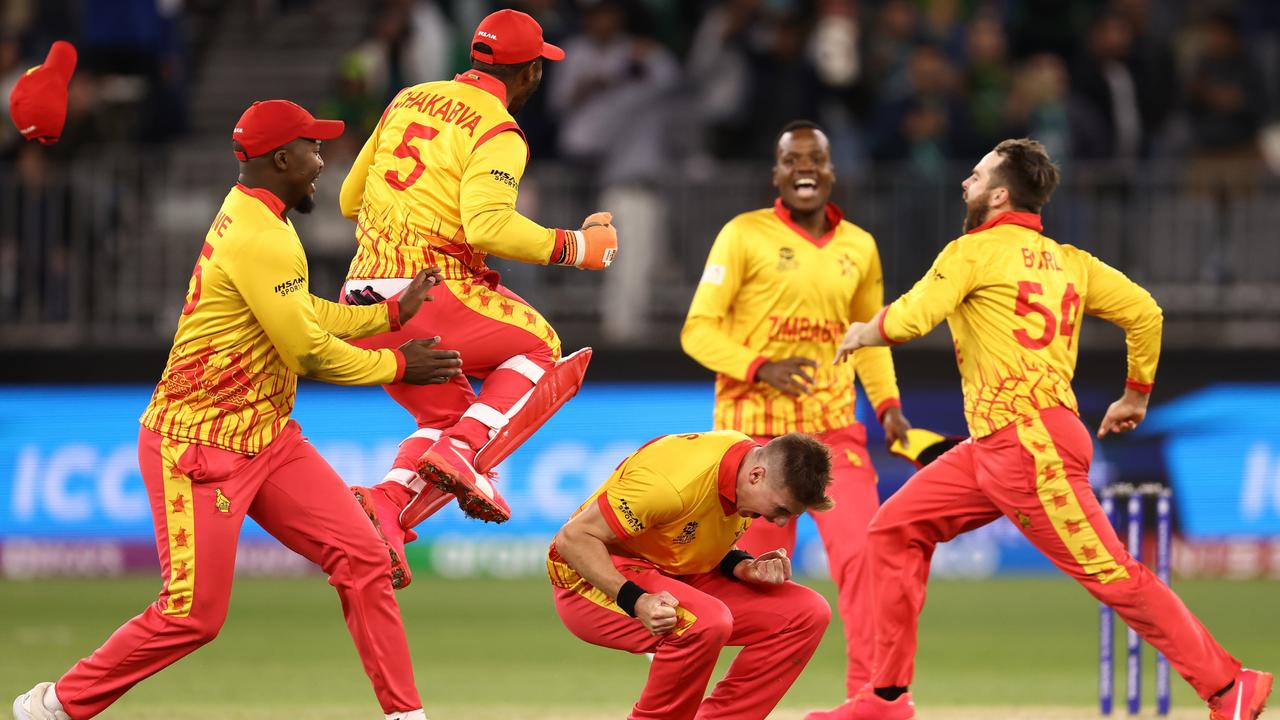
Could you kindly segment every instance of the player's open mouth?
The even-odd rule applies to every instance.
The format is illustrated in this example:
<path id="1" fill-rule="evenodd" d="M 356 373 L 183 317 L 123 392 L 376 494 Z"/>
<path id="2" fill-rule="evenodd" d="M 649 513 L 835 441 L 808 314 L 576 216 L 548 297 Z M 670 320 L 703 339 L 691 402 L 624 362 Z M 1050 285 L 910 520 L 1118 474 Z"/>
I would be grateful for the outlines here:
<path id="1" fill-rule="evenodd" d="M 793 186 L 798 198 L 805 199 L 810 199 L 815 197 L 817 193 L 817 181 L 811 178 L 802 178 L 795 181 Z"/>

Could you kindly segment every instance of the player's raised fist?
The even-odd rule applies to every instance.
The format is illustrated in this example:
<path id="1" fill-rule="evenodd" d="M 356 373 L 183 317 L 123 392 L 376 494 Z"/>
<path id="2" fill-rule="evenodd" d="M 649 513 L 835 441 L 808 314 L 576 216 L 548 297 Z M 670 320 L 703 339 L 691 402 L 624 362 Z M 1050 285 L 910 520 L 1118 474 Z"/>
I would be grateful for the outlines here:
<path id="1" fill-rule="evenodd" d="M 635 603 L 636 616 L 651 634 L 656 635 L 664 634 L 674 629 L 677 621 L 676 609 L 679 605 L 678 600 L 666 590 L 655 593 L 644 593 Z"/>
<path id="2" fill-rule="evenodd" d="M 596 212 L 587 217 L 578 231 L 558 230 L 552 256 L 551 262 L 590 270 L 602 270 L 611 264 L 616 254 L 618 245 L 616 228 L 612 224 L 612 215 L 608 212 Z"/>
<path id="3" fill-rule="evenodd" d="M 419 385 L 445 383 L 461 373 L 461 359 L 458 351 L 433 349 L 440 341 L 439 336 L 422 340 L 411 340 L 398 347 L 405 359 L 405 369 L 402 382 Z"/>
<path id="4" fill-rule="evenodd" d="M 790 579 L 792 575 L 791 563 L 785 549 L 780 548 L 762 554 L 757 557 L 739 564 L 734 571 L 738 579 L 749 583 L 778 585 Z"/>
<path id="5" fill-rule="evenodd" d="M 401 324 L 407 323 L 419 310 L 424 302 L 431 301 L 430 290 L 442 282 L 440 268 L 433 266 L 419 271 L 408 286 L 402 292 L 398 298 L 399 308 L 399 319 Z"/>

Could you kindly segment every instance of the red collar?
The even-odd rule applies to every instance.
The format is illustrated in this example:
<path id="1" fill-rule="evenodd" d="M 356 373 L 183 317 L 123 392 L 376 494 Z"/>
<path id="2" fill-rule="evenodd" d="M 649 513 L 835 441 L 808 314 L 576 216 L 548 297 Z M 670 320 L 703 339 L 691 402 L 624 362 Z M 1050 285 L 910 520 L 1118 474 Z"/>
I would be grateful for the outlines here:
<path id="1" fill-rule="evenodd" d="M 759 445 L 752 440 L 742 440 L 729 448 L 722 457 L 719 465 L 718 484 L 721 505 L 726 515 L 736 512 L 737 508 L 737 479 L 739 471 L 747 453 Z"/>
<path id="2" fill-rule="evenodd" d="M 492 75 L 472 69 L 455 75 L 454 81 L 470 85 L 481 89 L 495 96 L 505 106 L 507 101 L 506 96 L 506 86 L 502 81 Z"/>
<path id="3" fill-rule="evenodd" d="M 999 214 L 976 228 L 969 230 L 967 234 L 971 234 L 986 230 L 1000 224 L 1013 224 L 1028 228 L 1039 232 L 1043 231 L 1042 217 L 1037 213 L 1007 211 Z"/>
<path id="4" fill-rule="evenodd" d="M 285 204 L 275 194 L 264 188 L 251 188 L 237 182 L 235 187 L 246 194 L 252 196 L 260 201 L 278 217 L 285 222 Z"/>
<path id="5" fill-rule="evenodd" d="M 780 197 L 775 199 L 774 212 L 781 221 L 791 229 L 820 248 L 829 243 L 833 238 L 840 223 L 843 219 L 843 214 L 834 203 L 828 202 L 825 207 L 826 215 L 830 228 L 822 237 L 815 237 L 793 220 L 791 212 L 783 203 Z"/>

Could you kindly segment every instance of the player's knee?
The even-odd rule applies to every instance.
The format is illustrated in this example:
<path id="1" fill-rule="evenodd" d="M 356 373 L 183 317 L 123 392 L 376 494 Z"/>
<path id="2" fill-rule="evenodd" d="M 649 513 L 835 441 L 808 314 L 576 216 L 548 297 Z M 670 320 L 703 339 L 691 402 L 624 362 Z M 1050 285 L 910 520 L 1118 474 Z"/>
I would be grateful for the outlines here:
<path id="1" fill-rule="evenodd" d="M 686 637 L 693 642 L 707 643 L 722 646 L 727 642 L 733 630 L 733 616 L 727 606 L 717 601 L 691 612 L 696 615 L 696 619 L 685 633 Z"/>
<path id="2" fill-rule="evenodd" d="M 801 629 L 811 631 L 821 635 L 829 624 L 831 617 L 831 609 L 829 603 L 821 594 L 807 587 L 797 586 L 802 592 L 795 593 L 794 597 L 788 599 L 788 603 L 792 611 L 793 625 Z"/>
<path id="3" fill-rule="evenodd" d="M 174 622 L 183 625 L 192 645 L 201 646 L 213 641 L 218 635 L 224 624 L 227 613 L 225 608 L 209 610 L 202 609 L 198 603 L 192 608 L 192 612 L 185 618 L 173 618 Z"/>

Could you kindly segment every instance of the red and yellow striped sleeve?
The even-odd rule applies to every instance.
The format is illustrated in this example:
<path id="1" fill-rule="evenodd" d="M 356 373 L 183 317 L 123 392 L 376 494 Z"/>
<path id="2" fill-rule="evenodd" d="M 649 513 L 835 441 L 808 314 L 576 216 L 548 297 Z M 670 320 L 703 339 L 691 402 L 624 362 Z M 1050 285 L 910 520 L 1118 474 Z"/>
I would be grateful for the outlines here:
<path id="1" fill-rule="evenodd" d="M 901 405 L 894 366 L 890 350 L 886 347 L 865 347 L 856 351 L 853 356 L 853 364 L 857 375 L 878 418 L 887 409 Z M 867 271 L 856 288 L 851 304 L 850 315 L 852 320 L 864 322 L 871 320 L 883 305 L 884 298 L 883 283 L 883 272 L 877 248 L 872 244 L 870 250 Z"/>
<path id="2" fill-rule="evenodd" d="M 1084 299 L 1084 312 L 1104 319 L 1120 327 L 1125 331 L 1128 362 L 1127 387 L 1149 394 L 1154 383 L 1161 343 L 1163 318 L 1162 310 L 1149 292 L 1120 272 L 1085 251 L 1075 250 L 1083 256 L 1088 276 L 1088 290 Z"/>
<path id="3" fill-rule="evenodd" d="M 753 382 L 756 370 L 765 362 L 766 358 L 732 337 L 727 330 L 732 309 L 747 270 L 747 262 L 744 241 L 737 224 L 732 222 L 725 225 L 716 238 L 710 251 L 681 333 L 681 342 L 684 352 L 708 369 L 740 381 Z"/>
<path id="4" fill-rule="evenodd" d="M 370 351 L 354 347 L 323 328 L 313 299 L 306 287 L 293 288 L 292 283 L 298 278 L 307 278 L 307 263 L 301 243 L 281 225 L 280 229 L 262 232 L 253 242 L 239 243 L 222 251 L 222 260 L 228 276 L 287 367 L 298 375 L 336 384 L 353 385 L 385 384 L 396 381 L 403 374 L 404 360 L 397 350 Z M 336 316 L 327 309 L 324 315 L 332 322 Z"/>
<path id="5" fill-rule="evenodd" d="M 353 305 L 343 305 L 310 295 L 318 323 L 324 331 L 344 340 L 358 339 L 381 333 L 399 329 L 399 302 L 394 299 L 374 305 L 363 306 Z"/>
<path id="6" fill-rule="evenodd" d="M 514 131 L 503 131 L 478 144 L 463 170 L 459 194 L 461 220 L 467 243 L 473 248 L 495 256 L 532 264 L 547 264 L 550 260 L 555 243 L 556 231 L 540 225 L 517 212 L 516 205 L 519 184 L 527 162 L 527 146 L 521 134 Z"/>
<path id="7" fill-rule="evenodd" d="M 880 335 L 891 344 L 899 344 L 926 334 L 954 312 L 967 295 L 972 291 L 978 259 L 973 256 L 973 243 L 962 237 L 951 242 L 941 251 L 928 271 L 911 289 L 888 306 L 881 318 Z"/>

